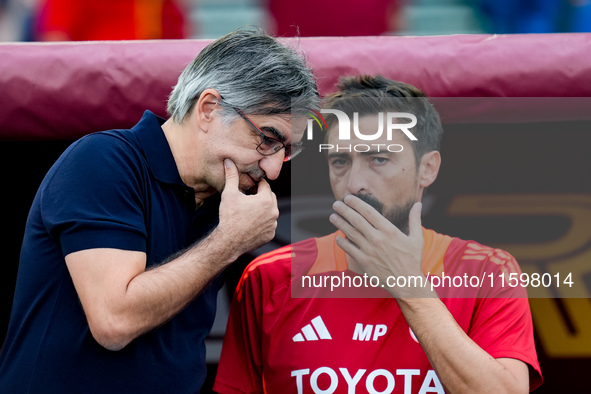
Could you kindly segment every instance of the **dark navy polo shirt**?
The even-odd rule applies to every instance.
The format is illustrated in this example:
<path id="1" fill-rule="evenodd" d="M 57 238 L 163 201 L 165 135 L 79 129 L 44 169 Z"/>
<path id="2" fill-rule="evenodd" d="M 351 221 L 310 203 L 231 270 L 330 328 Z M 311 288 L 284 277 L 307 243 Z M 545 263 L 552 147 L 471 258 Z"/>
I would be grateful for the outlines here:
<path id="1" fill-rule="evenodd" d="M 113 248 L 147 252 L 147 267 L 159 264 L 206 235 L 218 224 L 219 194 L 208 198 L 202 207 L 195 209 L 194 192 L 182 182 L 161 125 L 165 121 L 147 110 L 140 122 L 130 130 L 113 130 L 87 135 L 70 146 L 48 172 L 36 195 L 27 221 L 10 324 L 0 358 L 0 393 L 198 393 L 206 375 L 204 340 L 213 325 L 219 278 L 183 311 L 167 323 L 136 339 L 122 350 L 113 352 L 101 347 L 92 337 L 64 259 L 68 253 L 91 248 Z"/>

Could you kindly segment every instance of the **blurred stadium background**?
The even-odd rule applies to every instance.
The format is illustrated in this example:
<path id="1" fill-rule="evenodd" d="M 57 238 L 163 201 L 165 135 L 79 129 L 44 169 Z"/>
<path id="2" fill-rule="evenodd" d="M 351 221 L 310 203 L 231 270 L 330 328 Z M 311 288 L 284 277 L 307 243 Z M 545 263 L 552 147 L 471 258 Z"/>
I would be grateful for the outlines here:
<path id="1" fill-rule="evenodd" d="M 566 124 L 534 120 L 525 127 L 522 123 L 490 124 L 479 121 L 448 124 L 443 148 L 444 164 L 440 178 L 430 191 L 431 205 L 425 223 L 440 231 L 490 244 L 514 245 L 550 242 L 566 235 L 574 222 L 585 217 L 591 209 L 591 163 L 587 152 L 591 149 L 590 118 L 571 116 Z M 430 81 L 435 80 L 441 96 L 481 96 L 511 95 L 514 83 L 517 96 L 591 96 L 591 63 L 583 61 L 591 46 L 591 34 L 576 35 L 576 47 L 581 49 L 574 62 L 584 71 L 578 74 L 562 70 L 566 63 L 572 69 L 572 59 L 563 60 L 561 50 L 552 44 L 559 41 L 566 49 L 571 44 L 558 33 L 591 31 L 591 0 L 496 1 L 478 0 L 385 0 L 374 2 L 374 10 L 385 9 L 380 32 L 360 35 L 409 36 L 442 36 L 440 40 L 417 42 L 423 51 L 408 62 L 420 66 L 413 76 L 393 65 L 388 77 L 417 83 L 429 93 Z M 15 95 L 0 96 L 0 107 L 14 109 L 0 113 L 0 155 L 5 183 L 2 201 L 6 211 L 2 242 L 5 251 L 0 316 L 0 344 L 6 331 L 23 229 L 29 207 L 41 179 L 59 154 L 78 136 L 96 130 L 78 122 L 58 136 L 43 137 L 45 124 L 33 121 L 28 125 L 38 129 L 23 133 L 14 127 Z M 244 25 L 260 25 L 283 36 L 296 35 L 294 24 L 301 24 L 300 36 L 307 37 L 305 26 L 327 27 L 327 31 L 314 31 L 313 36 L 349 36 L 328 21 L 342 21 L 357 5 L 366 6 L 371 2 L 353 0 L 337 11 L 330 0 L 303 1 L 211 0 L 181 0 L 178 5 L 185 24 L 184 39 L 213 39 Z M 586 372 L 591 366 L 591 302 L 584 298 L 532 302 L 539 354 L 545 379 L 538 393 L 587 393 Z M 535 63 L 536 56 L 556 67 L 556 75 L 544 68 L 537 83 L 527 79 L 528 69 L 510 66 L 509 77 L 498 76 L 505 85 L 497 86 L 494 67 L 465 75 L 468 79 L 491 72 L 491 79 L 471 89 L 458 92 L 440 87 L 458 80 L 459 71 L 447 82 L 446 72 L 457 68 L 464 55 L 470 56 L 473 52 L 453 52 L 446 56 L 430 48 L 439 44 L 445 49 L 451 35 L 482 34 L 480 39 L 453 40 L 455 50 L 481 44 L 493 34 L 509 34 L 548 33 L 548 47 L 544 47 L 545 35 L 534 39 L 526 66 Z M 42 40 L 36 19 L 46 0 L 0 0 L 0 7 L 0 66 L 2 91 L 17 92 L 19 82 L 19 72 L 6 73 L 12 63 L 21 65 L 25 58 L 38 61 L 44 57 L 34 52 L 47 50 L 40 46 L 14 45 L 18 42 Z M 291 208 L 288 166 L 281 180 L 274 185 L 282 206 L 282 227 L 273 243 L 241 259 L 229 274 L 228 283 L 220 294 L 218 316 L 208 342 L 208 361 L 211 373 L 204 392 L 210 387 L 222 344 L 229 302 L 241 271 L 252 257 L 289 241 Z M 515 205 L 523 204 L 523 193 L 539 195 L 548 200 L 525 201 L 528 206 L 539 204 L 537 220 L 518 220 L 459 210 L 455 199 L 477 195 L 484 196 L 513 195 Z M 517 247 L 513 251 L 521 262 L 553 264 L 577 258 L 591 265 L 591 225 L 589 220 L 582 228 L 583 244 L 563 244 L 540 260 Z M 155 95 L 157 113 L 175 77 L 174 70 L 166 69 L 167 80 L 158 82 L 156 87 L 141 85 L 143 95 Z M 137 112 L 138 108 L 125 107 L 125 101 L 118 101 L 106 116 L 115 122 L 140 119 L 120 112 Z M 382 46 L 406 46 L 402 52 L 411 54 L 414 43 L 371 40 L 373 54 Z M 52 104 L 66 106 L 55 110 L 57 116 L 76 116 L 61 98 Z M 440 70 L 419 63 L 430 61 L 430 53 L 444 61 Z M 584 265 L 580 277 L 591 290 L 591 267 Z M 320 81 L 324 92 L 333 89 L 336 75 Z M 495 46 L 499 66 L 508 61 L 500 46 Z M 312 53 L 311 57 L 320 73 L 326 72 L 319 57 Z M 517 144 L 508 149 L 501 142 L 510 135 Z M 379 70 L 373 61 L 369 66 L 359 65 L 358 69 Z M 339 41 L 330 51 L 341 51 L 343 42 Z M 24 70 L 24 82 L 36 71 Z M 286 10 L 288 15 L 301 17 L 300 21 L 285 19 Z M 555 60 L 548 60 L 548 49 L 554 49 Z M 74 88 L 66 83 L 62 88 L 65 94 Z M 359 20 L 355 36 L 364 31 Z M 194 47 L 197 52 L 204 44 L 197 40 Z M 52 47 L 64 53 L 68 57 L 66 47 Z M 486 227 L 503 231 L 474 231 Z M 185 56 L 189 60 L 196 55 L 194 50 Z M 568 82 L 570 75 L 583 78 Z M 336 73 L 331 62 L 328 73 Z M 354 67 L 344 69 L 345 73 L 355 71 Z M 566 213 L 565 207 L 579 207 Z M 180 60 L 175 63 L 181 72 L 182 64 Z M 466 161 L 472 164 L 468 172 L 465 167 Z M 112 45 L 119 54 L 121 46 Z M 478 65 L 478 60 L 470 59 L 471 64 Z M 354 49 L 364 45 L 356 41 Z M 474 147 L 488 147 L 475 152 Z M 55 61 L 63 55 L 52 55 Z M 49 93 L 59 94 L 59 88 Z M 129 89 L 127 85 L 115 89 Z"/>

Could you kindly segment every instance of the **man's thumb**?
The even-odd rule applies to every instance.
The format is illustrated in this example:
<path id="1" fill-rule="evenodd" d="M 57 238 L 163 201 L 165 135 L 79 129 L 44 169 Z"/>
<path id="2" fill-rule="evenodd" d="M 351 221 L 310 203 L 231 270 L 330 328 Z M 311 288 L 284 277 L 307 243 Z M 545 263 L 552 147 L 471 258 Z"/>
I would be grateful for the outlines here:
<path id="1" fill-rule="evenodd" d="M 238 189 L 239 183 L 239 175 L 235 163 L 229 159 L 224 159 L 225 177 L 225 183 L 224 190 L 229 189 Z"/>
<path id="2" fill-rule="evenodd" d="M 422 202 L 416 202 L 411 209 L 409 216 L 409 236 L 412 236 L 416 234 L 421 234 L 422 236 L 421 220 Z"/>

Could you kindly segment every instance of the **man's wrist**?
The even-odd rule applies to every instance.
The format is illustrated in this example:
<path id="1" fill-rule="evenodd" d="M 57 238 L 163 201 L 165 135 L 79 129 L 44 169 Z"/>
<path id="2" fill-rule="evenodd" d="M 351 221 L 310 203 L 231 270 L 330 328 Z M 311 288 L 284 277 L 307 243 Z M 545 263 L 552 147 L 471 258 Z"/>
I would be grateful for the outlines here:
<path id="1" fill-rule="evenodd" d="M 232 235 L 233 234 L 218 227 L 213 230 L 207 238 L 208 246 L 214 255 L 222 266 L 222 269 L 229 265 L 238 259 L 241 255 L 245 253 L 242 246 L 238 241 L 236 237 Z"/>

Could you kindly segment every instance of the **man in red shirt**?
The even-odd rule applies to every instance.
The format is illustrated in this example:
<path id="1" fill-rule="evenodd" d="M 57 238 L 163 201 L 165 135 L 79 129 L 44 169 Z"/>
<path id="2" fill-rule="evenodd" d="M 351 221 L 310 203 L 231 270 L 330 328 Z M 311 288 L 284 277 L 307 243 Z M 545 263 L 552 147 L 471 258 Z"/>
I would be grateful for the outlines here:
<path id="1" fill-rule="evenodd" d="M 521 271 L 517 263 L 507 252 L 440 234 L 421 227 L 420 215 L 423 190 L 436 180 L 440 165 L 439 143 L 442 129 L 438 114 L 422 92 L 415 87 L 380 77 L 347 77 L 324 107 L 337 117 L 327 118 L 328 137 L 322 147 L 327 153 L 331 187 L 336 200 L 330 220 L 339 230 L 332 235 L 302 241 L 259 257 L 246 268 L 234 296 L 214 390 L 221 393 L 281 392 L 286 393 L 427 393 L 466 392 L 523 393 L 535 389 L 543 382 L 534 344 L 532 320 L 526 293 L 523 289 L 503 287 L 499 279 Z M 342 127 L 344 114 L 353 120 L 350 127 Z M 390 114 L 399 120 L 392 125 Z"/>

